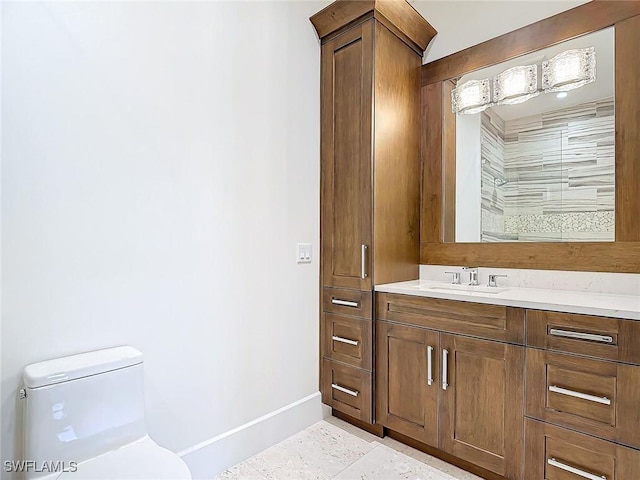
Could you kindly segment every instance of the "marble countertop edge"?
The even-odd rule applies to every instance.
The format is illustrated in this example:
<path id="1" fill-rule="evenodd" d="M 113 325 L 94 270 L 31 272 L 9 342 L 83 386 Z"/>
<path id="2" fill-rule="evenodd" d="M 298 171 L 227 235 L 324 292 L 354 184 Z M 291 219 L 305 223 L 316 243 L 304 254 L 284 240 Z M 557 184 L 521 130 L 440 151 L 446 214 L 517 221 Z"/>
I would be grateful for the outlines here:
<path id="1" fill-rule="evenodd" d="M 422 280 L 384 284 L 375 286 L 375 291 L 433 298 L 489 304 L 552 311 L 635 320 L 640 320 L 640 296 L 605 294 L 565 290 L 552 290 L 516 287 L 509 287 L 504 291 L 497 293 L 491 293 L 441 290 L 431 290 L 427 287 L 435 285 L 445 289 L 448 283 Z"/>

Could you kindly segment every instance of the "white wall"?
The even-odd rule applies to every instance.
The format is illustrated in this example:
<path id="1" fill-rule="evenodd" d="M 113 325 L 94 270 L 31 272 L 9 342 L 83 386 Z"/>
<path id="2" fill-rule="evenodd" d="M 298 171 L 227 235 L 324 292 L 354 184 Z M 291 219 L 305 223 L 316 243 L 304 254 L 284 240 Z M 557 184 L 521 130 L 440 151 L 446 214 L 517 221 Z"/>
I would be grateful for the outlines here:
<path id="1" fill-rule="evenodd" d="M 498 36 L 512 31 L 587 2 L 588 0 L 506 0 L 502 1 L 466 0 L 414 0 L 412 4 L 438 32 L 426 51 L 423 62 L 427 63 Z"/>
<path id="2" fill-rule="evenodd" d="M 14 406 L 22 368 L 31 362 L 119 344 L 132 344 L 145 352 L 146 392 L 149 432 L 159 443 L 175 451 L 182 451 L 315 393 L 318 389 L 319 102 L 319 43 L 308 18 L 328 2 L 108 2 L 4 3 L 2 30 L 3 133 L 2 156 L 2 357 L 2 460 L 13 458 L 21 417 Z M 312 242 L 315 256 L 312 265 L 295 264 L 295 243 Z M 300 423 L 320 419 L 315 410 Z M 221 465 L 222 458 L 211 458 L 211 465 Z"/>
<path id="3" fill-rule="evenodd" d="M 481 161 L 481 114 L 473 115 L 458 115 L 456 121 L 456 186 L 461 186 L 456 188 L 455 208 L 456 213 L 455 220 L 455 242 L 481 242 L 481 208 L 482 204 L 481 183 L 482 166 Z"/>

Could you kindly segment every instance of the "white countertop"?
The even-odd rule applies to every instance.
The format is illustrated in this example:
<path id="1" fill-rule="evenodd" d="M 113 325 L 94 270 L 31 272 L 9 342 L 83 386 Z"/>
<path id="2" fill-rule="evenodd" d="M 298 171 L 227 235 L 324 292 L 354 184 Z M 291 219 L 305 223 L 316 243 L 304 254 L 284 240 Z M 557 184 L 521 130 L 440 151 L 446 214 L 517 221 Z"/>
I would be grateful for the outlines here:
<path id="1" fill-rule="evenodd" d="M 497 293 L 487 293 L 490 289 L 482 285 L 478 287 L 480 291 L 472 291 L 455 290 L 455 288 L 465 288 L 442 282 L 419 280 L 386 284 L 375 286 L 375 291 L 453 300 L 545 310 L 619 318 L 640 320 L 640 296 L 632 295 L 621 295 L 562 290 L 555 290 L 513 287 L 496 289 Z M 475 287 L 467 287 L 471 290 Z"/>

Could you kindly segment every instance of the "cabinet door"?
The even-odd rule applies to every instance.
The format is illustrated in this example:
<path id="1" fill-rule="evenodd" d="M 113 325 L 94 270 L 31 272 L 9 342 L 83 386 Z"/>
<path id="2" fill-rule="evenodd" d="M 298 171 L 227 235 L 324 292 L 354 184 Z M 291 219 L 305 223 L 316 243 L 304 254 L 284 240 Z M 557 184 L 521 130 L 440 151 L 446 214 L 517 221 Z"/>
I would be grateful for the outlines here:
<path id="1" fill-rule="evenodd" d="M 441 347 L 440 434 L 440 449 L 510 479 L 522 479 L 523 447 L 523 374 L 524 348 L 517 346 L 447 334 L 440 334 Z"/>
<path id="2" fill-rule="evenodd" d="M 372 138 L 373 24 L 371 20 L 322 45 L 321 70 L 321 215 L 323 274 L 323 285 L 367 290 L 371 288 L 372 259 Z"/>
<path id="3" fill-rule="evenodd" d="M 438 333 L 418 328 L 376 321 L 376 330 L 377 348 L 376 352 L 377 364 L 376 376 L 377 386 L 376 421 L 391 429 L 433 446 L 437 446 L 438 436 Z"/>
<path id="4" fill-rule="evenodd" d="M 637 404 L 640 393 L 640 367 L 527 348 L 526 373 L 526 415 L 552 423 L 558 424 L 640 449 L 640 409 Z"/>
<path id="5" fill-rule="evenodd" d="M 526 480 L 579 480 L 583 479 L 634 480 L 640 478 L 640 451 L 625 447 L 587 435 L 530 419 L 526 419 Z"/>

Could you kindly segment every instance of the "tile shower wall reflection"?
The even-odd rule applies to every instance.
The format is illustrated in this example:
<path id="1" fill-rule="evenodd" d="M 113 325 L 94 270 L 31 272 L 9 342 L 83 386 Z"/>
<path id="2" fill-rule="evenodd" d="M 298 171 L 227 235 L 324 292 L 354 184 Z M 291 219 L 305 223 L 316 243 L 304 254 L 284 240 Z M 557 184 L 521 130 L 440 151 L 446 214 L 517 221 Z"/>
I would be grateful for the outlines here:
<path id="1" fill-rule="evenodd" d="M 482 208 L 482 241 L 614 241 L 615 141 L 614 100 L 610 98 L 573 107 L 505 122 L 491 108 L 481 114 Z"/>

